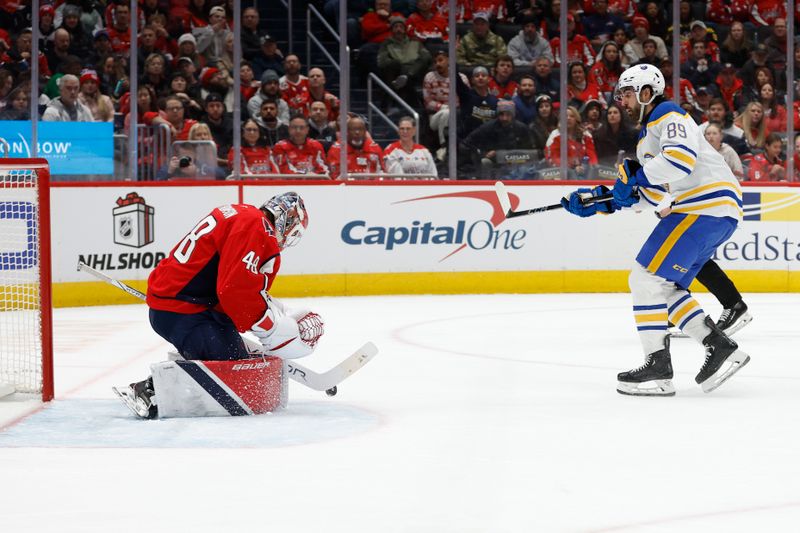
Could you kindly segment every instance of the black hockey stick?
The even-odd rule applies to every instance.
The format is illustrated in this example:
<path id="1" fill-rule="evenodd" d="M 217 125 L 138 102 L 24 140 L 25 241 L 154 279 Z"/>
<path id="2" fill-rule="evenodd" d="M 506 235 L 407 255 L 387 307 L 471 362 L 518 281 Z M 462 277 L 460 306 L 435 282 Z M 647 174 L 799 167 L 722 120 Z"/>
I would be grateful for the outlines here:
<path id="1" fill-rule="evenodd" d="M 505 186 L 500 180 L 495 183 L 495 191 L 502 209 L 504 210 L 506 218 L 511 218 L 539 213 L 563 208 L 560 203 L 524 210 L 513 211 L 511 207 L 511 200 Z M 611 200 L 614 196 L 610 192 L 604 195 L 587 198 L 582 201 L 583 205 L 591 205 L 595 203 Z"/>
<path id="2" fill-rule="evenodd" d="M 330 396 L 337 394 L 337 385 L 369 362 L 378 352 L 377 347 L 371 342 L 367 342 L 352 354 L 325 373 L 317 373 L 291 360 L 287 360 L 288 374 L 290 378 L 312 389 L 325 392 Z M 146 295 L 122 282 L 107 275 L 79 261 L 77 269 L 112 285 L 140 299 L 145 301 Z M 249 351 L 259 354 L 267 355 L 259 344 L 244 337 L 243 338 Z"/>

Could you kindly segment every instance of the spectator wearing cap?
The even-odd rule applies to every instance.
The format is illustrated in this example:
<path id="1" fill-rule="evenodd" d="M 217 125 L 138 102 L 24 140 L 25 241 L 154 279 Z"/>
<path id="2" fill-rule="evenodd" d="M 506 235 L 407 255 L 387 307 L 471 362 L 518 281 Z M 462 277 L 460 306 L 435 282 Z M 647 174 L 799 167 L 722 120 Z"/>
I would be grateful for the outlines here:
<path id="1" fill-rule="evenodd" d="M 773 72 L 771 66 L 768 61 L 768 55 L 769 51 L 765 44 L 759 43 L 755 47 L 749 60 L 738 71 L 737 75 L 742 81 L 745 87 L 751 87 L 756 85 L 756 71 L 760 68 L 767 68 L 770 72 L 770 77 L 774 78 Z"/>
<path id="2" fill-rule="evenodd" d="M 273 99 L 277 101 L 278 113 L 278 119 L 287 124 L 290 114 L 288 105 L 285 100 L 281 98 L 279 83 L 279 75 L 273 70 L 267 70 L 262 74 L 260 87 L 258 92 L 247 103 L 247 108 L 249 115 L 256 120 L 261 114 L 261 106 L 264 100 L 269 99 Z"/>
<path id="3" fill-rule="evenodd" d="M 199 102 L 201 99 L 199 87 L 197 85 L 191 86 L 189 85 L 185 75 L 181 71 L 176 71 L 170 77 L 168 92 L 171 95 L 177 96 L 183 103 L 186 117 L 196 120 L 200 120 L 204 118 L 204 110 Z"/>
<path id="4" fill-rule="evenodd" d="M 609 40 L 617 29 L 624 27 L 624 20 L 609 12 L 608 7 L 608 0 L 593 0 L 592 4 L 594 8 L 592 12 L 582 18 L 582 22 L 585 35 L 596 49 L 603 43 Z"/>
<path id="5" fill-rule="evenodd" d="M 610 103 L 604 117 L 601 121 L 600 126 L 591 133 L 598 157 L 598 164 L 609 167 L 616 168 L 623 158 L 634 155 L 638 133 L 628 122 L 627 115 L 617 103 Z"/>
<path id="6" fill-rule="evenodd" d="M 426 74 L 423 80 L 423 106 L 429 116 L 429 124 L 432 130 L 438 134 L 439 148 L 436 153 L 437 159 L 444 160 L 447 141 L 446 133 L 449 121 L 449 92 L 450 88 L 449 75 L 449 58 L 446 51 L 440 50 L 435 53 L 433 69 Z M 461 73 L 457 74 L 465 86 L 469 85 L 466 76 Z"/>
<path id="7" fill-rule="evenodd" d="M 500 99 L 512 99 L 515 95 L 519 86 L 514 75 L 514 66 L 512 58 L 506 54 L 498 58 L 494 66 L 490 80 L 489 91 Z"/>
<path id="8" fill-rule="evenodd" d="M 288 54 L 284 61 L 284 68 L 285 74 L 279 78 L 279 87 L 281 92 L 281 96 L 287 103 L 290 109 L 290 115 L 292 110 L 299 110 L 304 111 L 309 98 L 309 81 L 307 77 L 301 74 L 302 66 L 299 57 L 295 54 Z"/>
<path id="9" fill-rule="evenodd" d="M 533 143 L 527 126 L 521 122 L 515 119 L 516 111 L 515 104 L 510 100 L 500 100 L 497 104 L 497 117 L 488 121 L 470 133 L 460 144 L 459 149 L 462 155 L 459 159 L 463 162 L 471 160 L 473 164 L 478 164 L 480 169 L 480 177 L 486 179 L 494 177 L 503 163 L 496 158 L 497 150 L 533 150 Z"/>
<path id="10" fill-rule="evenodd" d="M 664 41 L 660 37 L 649 34 L 649 22 L 645 17 L 636 15 L 632 20 L 632 24 L 634 35 L 626 44 L 623 51 L 627 59 L 629 64 L 634 64 L 639 61 L 644 57 L 643 44 L 645 40 L 650 39 L 656 42 L 657 57 L 662 60 L 668 56 L 668 52 Z"/>
<path id="11" fill-rule="evenodd" d="M 267 34 L 259 29 L 260 16 L 257 9 L 251 6 L 244 9 L 242 13 L 241 43 L 242 49 L 242 57 L 249 61 L 253 61 L 261 52 L 261 39 Z"/>
<path id="12" fill-rule="evenodd" d="M 489 90 L 489 72 L 484 66 L 478 66 L 473 69 L 470 88 L 460 77 L 456 78 L 456 90 L 461 108 L 458 123 L 458 137 L 465 137 L 480 126 L 496 117 L 496 111 L 498 100 Z"/>
<path id="13" fill-rule="evenodd" d="M 227 165 L 227 155 L 233 143 L 233 121 L 231 113 L 227 112 L 223 98 L 219 93 L 212 92 L 207 95 L 204 101 L 205 115 L 203 120 L 208 126 L 212 137 L 217 147 L 218 165 L 223 166 Z"/>
<path id="14" fill-rule="evenodd" d="M 278 48 L 277 43 L 273 37 L 269 35 L 264 35 L 261 39 L 261 46 L 260 51 L 252 61 L 254 75 L 257 79 L 261 78 L 262 74 L 268 70 L 272 70 L 279 75 L 283 75 L 283 67 L 284 57 L 282 53 Z"/>
<path id="15" fill-rule="evenodd" d="M 410 15 L 407 21 L 407 31 L 410 38 L 422 42 L 431 53 L 433 53 L 442 47 L 448 40 L 448 19 L 433 9 L 433 0 L 417 0 L 416 11 Z"/>
<path id="16" fill-rule="evenodd" d="M 79 101 L 78 97 L 80 89 L 80 80 L 74 75 L 70 74 L 66 74 L 58 79 L 58 85 L 61 95 L 49 101 L 41 119 L 45 121 L 84 122 L 93 122 L 94 118 L 90 109 L 85 105 Z"/>
<path id="17" fill-rule="evenodd" d="M 690 58 L 682 64 L 681 71 L 681 75 L 692 83 L 694 87 L 705 86 L 709 87 L 715 83 L 715 81 L 721 70 L 721 65 L 715 61 L 707 54 L 706 47 L 706 43 L 702 41 L 695 41 L 692 45 L 692 54 Z"/>
<path id="18" fill-rule="evenodd" d="M 217 93 L 221 95 L 227 109 L 233 109 L 234 99 L 234 92 L 233 83 L 230 77 L 222 70 L 215 67 L 207 67 L 201 71 L 200 78 L 200 94 L 201 100 L 205 100 L 209 93 Z"/>
<path id="19" fill-rule="evenodd" d="M 482 66 L 488 69 L 493 67 L 498 58 L 507 54 L 507 46 L 501 37 L 490 30 L 488 13 L 483 12 L 474 12 L 472 22 L 472 27 L 461 39 L 456 50 L 457 62 L 460 67 L 472 68 L 478 66 Z"/>
<path id="20" fill-rule="evenodd" d="M 733 109 L 736 96 L 743 90 L 743 83 L 736 75 L 736 69 L 732 64 L 728 63 L 723 65 L 715 81 L 717 89 L 729 109 Z"/>
<path id="21" fill-rule="evenodd" d="M 205 67 L 207 63 L 206 58 L 197 52 L 197 40 L 191 33 L 184 33 L 177 39 L 178 50 L 174 66 L 177 67 L 178 60 L 182 58 L 189 58 L 194 63 L 196 68 L 201 69 Z"/>
<path id="22" fill-rule="evenodd" d="M 96 71 L 89 69 L 85 69 L 81 72 L 79 80 L 80 86 L 80 91 L 78 95 L 78 100 L 90 110 L 95 122 L 112 122 L 114 119 L 114 105 L 110 98 L 99 91 L 99 77 Z"/>
<path id="23" fill-rule="evenodd" d="M 731 24 L 730 30 L 720 46 L 720 55 L 722 63 L 730 63 L 737 69 L 742 68 L 749 58 L 755 45 L 745 32 L 744 26 L 741 21 L 736 21 Z"/>
<path id="24" fill-rule="evenodd" d="M 85 31 L 80 21 L 81 13 L 81 8 L 73 4 L 62 4 L 63 12 L 63 18 L 59 27 L 64 29 L 70 33 L 70 53 L 82 57 L 86 57 L 91 46 L 92 42 L 91 34 Z"/>
<path id="25" fill-rule="evenodd" d="M 673 63 L 671 58 L 665 58 L 661 63 L 660 69 L 665 79 L 666 85 L 664 91 L 665 98 L 672 100 L 674 99 L 673 80 L 674 72 Z M 687 103 L 693 107 L 696 101 L 696 97 L 694 87 L 690 81 L 680 76 L 679 81 L 679 104 L 683 105 Z"/>
<path id="26" fill-rule="evenodd" d="M 581 114 L 583 128 L 593 134 L 602 126 L 602 116 L 604 107 L 604 103 L 595 99 L 591 99 L 584 103 L 579 110 Z"/>
<path id="27" fill-rule="evenodd" d="M 596 84 L 605 101 L 609 101 L 615 89 L 618 80 L 624 69 L 621 62 L 621 51 L 616 43 L 612 40 L 604 43 L 597 56 L 595 63 L 591 68 L 588 75 L 589 81 Z"/>
<path id="28" fill-rule="evenodd" d="M 164 116 L 157 116 L 152 119 L 152 125 L 164 124 L 170 129 L 173 141 L 187 141 L 191 127 L 198 122 L 185 117 L 185 108 L 181 99 L 173 95 L 166 98 L 163 103 Z"/>
<path id="29" fill-rule="evenodd" d="M 108 30 L 110 42 L 114 52 L 127 56 L 130 50 L 130 27 L 131 17 L 129 4 L 123 3 L 115 3 L 109 6 L 112 11 L 112 16 L 113 24 Z"/>
<path id="30" fill-rule="evenodd" d="M 208 17 L 208 25 L 200 27 L 196 27 L 191 31 L 197 41 L 197 51 L 206 58 L 209 65 L 216 65 L 225 50 L 225 43 L 227 36 L 231 32 L 228 26 L 225 9 L 221 6 L 215 6 L 210 9 Z"/>
<path id="31" fill-rule="evenodd" d="M 93 43 L 92 47 L 89 51 L 88 58 L 88 64 L 97 65 L 97 69 L 101 69 L 100 65 L 104 63 L 106 59 L 112 56 L 113 53 L 107 29 L 103 28 L 94 32 L 93 37 Z"/>
<path id="32" fill-rule="evenodd" d="M 521 122 L 527 126 L 531 124 L 536 115 L 536 91 L 535 82 L 533 76 L 529 74 L 523 74 L 520 78 L 516 94 L 512 99 L 515 105 L 516 113 L 516 118 Z"/>
<path id="33" fill-rule="evenodd" d="M 590 67 L 594 62 L 595 54 L 591 42 L 584 36 L 575 32 L 576 25 L 574 16 L 570 13 L 567 16 L 567 28 L 568 32 L 567 41 L 567 57 L 564 63 L 569 63 L 575 61 L 579 61 Z M 561 64 L 562 60 L 560 56 L 560 37 L 554 37 L 550 42 L 553 55 L 555 59 L 555 64 Z"/>
<path id="34" fill-rule="evenodd" d="M 560 93 L 560 85 L 558 75 L 553 72 L 552 63 L 547 57 L 542 56 L 535 61 L 534 66 L 533 76 L 536 86 L 536 94 L 546 94 L 550 97 L 552 101 L 558 101 Z"/>
<path id="35" fill-rule="evenodd" d="M 536 103 L 536 116 L 530 125 L 530 132 L 534 148 L 543 150 L 552 131 L 558 127 L 558 116 L 553 104 L 553 100 L 549 94 L 537 94 L 535 101 Z"/>
<path id="36" fill-rule="evenodd" d="M 391 16 L 390 21 L 392 35 L 381 43 L 378 53 L 378 67 L 381 77 L 394 88 L 401 97 L 413 106 L 417 104 L 417 97 L 416 88 L 420 86 L 423 78 L 431 63 L 431 55 L 421 42 L 410 39 L 406 31 L 406 19 L 401 16 Z"/>
<path id="37" fill-rule="evenodd" d="M 720 62 L 720 50 L 716 42 L 716 34 L 713 29 L 708 28 L 703 21 L 695 20 L 690 25 L 690 32 L 689 39 L 682 42 L 680 52 L 680 58 L 682 63 L 688 61 L 692 54 L 694 42 L 702 42 L 705 44 L 706 54 L 713 62 Z"/>
<path id="38" fill-rule="evenodd" d="M 540 35 L 537 28 L 536 19 L 532 16 L 528 16 L 522 19 L 522 28 L 518 34 L 509 41 L 507 49 L 508 55 L 512 57 L 515 67 L 521 67 L 532 70 L 535 62 L 539 57 L 546 57 L 552 62 L 554 59 L 552 50 L 549 43 Z"/>
<path id="39" fill-rule="evenodd" d="M 694 106 L 692 106 L 687 110 L 698 125 L 708 121 L 707 115 L 713 96 L 712 91 L 709 87 L 703 86 L 698 86 L 695 90 L 696 97 Z"/>
<path id="40" fill-rule="evenodd" d="M 602 103 L 605 108 L 605 102 L 598 86 L 587 77 L 587 67 L 581 62 L 576 61 L 569 64 L 567 76 L 567 92 L 569 104 L 579 108 L 588 101 L 595 100 Z"/>
<path id="41" fill-rule="evenodd" d="M 39 9 L 39 50 L 45 50 L 47 43 L 51 42 L 53 38 L 53 34 L 57 27 L 54 22 L 55 10 L 51 4 L 43 4 Z M 11 25 L 0 25 L 3 27 L 14 27 Z"/>

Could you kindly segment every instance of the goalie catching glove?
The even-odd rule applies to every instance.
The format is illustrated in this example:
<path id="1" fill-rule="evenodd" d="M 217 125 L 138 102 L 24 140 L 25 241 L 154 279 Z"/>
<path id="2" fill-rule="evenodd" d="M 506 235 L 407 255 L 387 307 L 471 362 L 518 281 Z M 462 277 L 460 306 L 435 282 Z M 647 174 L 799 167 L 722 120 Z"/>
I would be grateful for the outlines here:
<path id="1" fill-rule="evenodd" d="M 609 190 L 606 186 L 601 185 L 592 189 L 586 188 L 581 188 L 572 193 L 567 197 L 561 198 L 561 206 L 571 213 L 581 217 L 587 217 L 592 216 L 599 212 L 607 214 L 611 213 L 618 209 L 613 200 L 591 203 L 585 203 L 593 198 L 607 194 Z"/>
<path id="2" fill-rule="evenodd" d="M 304 309 L 294 310 L 289 310 L 274 298 L 269 298 L 269 304 L 266 314 L 259 323 L 253 326 L 252 331 L 256 336 L 269 354 L 285 359 L 293 359 L 307 356 L 313 352 L 319 340 L 324 333 L 324 322 L 318 314 Z"/>

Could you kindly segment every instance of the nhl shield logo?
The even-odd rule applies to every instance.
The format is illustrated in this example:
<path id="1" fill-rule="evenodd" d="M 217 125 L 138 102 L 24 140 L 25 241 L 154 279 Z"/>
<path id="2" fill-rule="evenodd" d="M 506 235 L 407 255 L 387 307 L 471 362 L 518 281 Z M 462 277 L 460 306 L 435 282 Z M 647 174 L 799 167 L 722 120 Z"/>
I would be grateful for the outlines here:
<path id="1" fill-rule="evenodd" d="M 112 210 L 114 222 L 114 243 L 135 248 L 141 248 L 154 241 L 154 208 L 146 204 L 144 199 L 135 192 L 130 192 L 125 197 L 121 197 L 116 200 L 117 207 Z"/>
<path id="2" fill-rule="evenodd" d="M 121 239 L 126 240 L 130 239 L 132 232 L 132 221 L 131 217 L 120 217 L 118 221 L 119 225 L 118 232 Z"/>

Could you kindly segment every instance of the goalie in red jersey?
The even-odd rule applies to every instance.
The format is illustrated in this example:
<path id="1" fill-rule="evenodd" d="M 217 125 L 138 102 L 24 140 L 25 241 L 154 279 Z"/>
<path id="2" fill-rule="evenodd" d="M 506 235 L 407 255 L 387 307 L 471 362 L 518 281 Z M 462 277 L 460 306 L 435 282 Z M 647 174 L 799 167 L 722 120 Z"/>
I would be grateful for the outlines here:
<path id="1" fill-rule="evenodd" d="M 260 207 L 244 204 L 224 205 L 215 209 L 195 226 L 154 269 L 148 280 L 147 300 L 151 326 L 162 337 L 174 345 L 185 360 L 229 361 L 252 358 L 240 333 L 250 331 L 259 339 L 267 355 L 289 359 L 311 355 L 324 330 L 320 316 L 307 310 L 290 310 L 267 294 L 280 268 L 282 250 L 298 243 L 308 225 L 308 215 L 303 201 L 297 193 L 289 192 L 275 196 Z M 152 418 L 157 415 L 153 376 L 143 381 L 132 384 L 120 396 L 139 417 Z"/>

